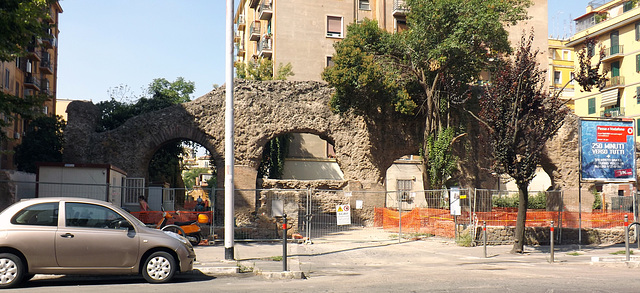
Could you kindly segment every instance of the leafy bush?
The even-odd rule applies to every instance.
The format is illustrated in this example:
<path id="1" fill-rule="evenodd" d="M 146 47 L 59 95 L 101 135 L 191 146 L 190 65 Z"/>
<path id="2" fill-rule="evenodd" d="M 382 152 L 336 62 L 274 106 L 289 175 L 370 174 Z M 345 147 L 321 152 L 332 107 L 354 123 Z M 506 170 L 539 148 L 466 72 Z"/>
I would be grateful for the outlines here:
<path id="1" fill-rule="evenodd" d="M 495 207 L 512 208 L 517 208 L 519 204 L 519 200 L 518 195 L 509 195 L 507 196 L 503 196 L 495 198 L 493 203 Z M 546 192 L 540 192 L 537 194 L 529 197 L 528 205 L 527 209 L 546 209 Z"/>

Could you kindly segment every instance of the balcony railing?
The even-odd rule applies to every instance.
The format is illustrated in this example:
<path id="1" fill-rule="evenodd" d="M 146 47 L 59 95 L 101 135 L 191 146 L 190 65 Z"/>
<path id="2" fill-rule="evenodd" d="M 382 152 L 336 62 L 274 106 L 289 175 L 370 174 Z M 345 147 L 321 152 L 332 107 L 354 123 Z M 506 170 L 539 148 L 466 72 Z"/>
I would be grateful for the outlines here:
<path id="1" fill-rule="evenodd" d="M 261 20 L 266 20 L 271 19 L 273 11 L 272 8 L 272 1 L 270 0 L 263 0 L 259 7 L 258 8 L 258 13 L 260 17 Z"/>
<path id="2" fill-rule="evenodd" d="M 47 74 L 53 74 L 53 72 L 52 63 L 49 58 L 48 58 L 41 60 L 39 63 L 39 67 L 41 72 Z"/>
<path id="3" fill-rule="evenodd" d="M 625 116 L 624 112 L 624 108 L 618 107 L 614 108 L 610 108 L 600 112 L 600 116 L 603 117 L 620 117 Z"/>
<path id="4" fill-rule="evenodd" d="M 271 38 L 267 36 L 263 36 L 258 44 L 258 53 L 259 57 L 271 57 L 272 55 L 272 42 Z"/>
<path id="5" fill-rule="evenodd" d="M 239 15 L 238 18 L 237 24 L 238 30 L 243 30 L 245 27 L 246 23 L 244 15 Z"/>
<path id="6" fill-rule="evenodd" d="M 37 78 L 31 74 L 26 74 L 25 77 L 24 84 L 25 88 L 29 88 L 37 90 L 40 90 L 40 84 Z"/>
<path id="7" fill-rule="evenodd" d="M 260 39 L 261 25 L 260 21 L 253 21 L 250 27 L 250 40 L 253 41 L 257 41 Z"/>
<path id="8" fill-rule="evenodd" d="M 261 0 L 250 0 L 249 3 L 249 7 L 252 8 L 256 8 L 260 1 Z"/>
<path id="9" fill-rule="evenodd" d="M 620 87 L 625 85 L 625 80 L 624 76 L 613 76 L 615 77 L 611 77 L 607 82 L 606 81 L 605 88 L 616 87 Z"/>
<path id="10" fill-rule="evenodd" d="M 46 48 L 52 48 L 57 46 L 57 40 L 55 36 L 51 35 L 47 36 L 49 37 L 42 38 L 42 42 Z"/>
<path id="11" fill-rule="evenodd" d="M 39 52 L 37 50 L 37 46 L 34 44 L 27 46 L 28 57 L 34 60 L 41 60 L 41 56 Z"/>
<path id="12" fill-rule="evenodd" d="M 407 5 L 405 0 L 394 0 L 393 5 L 393 15 L 396 16 L 403 16 L 407 14 L 409 10 L 409 8 Z"/>
<path id="13" fill-rule="evenodd" d="M 618 46 L 613 46 L 608 48 L 604 48 L 605 56 L 603 59 L 603 61 L 611 60 L 614 59 L 618 57 L 623 57 L 624 55 L 624 46 L 622 45 L 616 45 Z"/>
<path id="14" fill-rule="evenodd" d="M 235 44 L 236 56 L 243 56 L 245 53 L 245 49 L 243 43 L 237 43 Z"/>

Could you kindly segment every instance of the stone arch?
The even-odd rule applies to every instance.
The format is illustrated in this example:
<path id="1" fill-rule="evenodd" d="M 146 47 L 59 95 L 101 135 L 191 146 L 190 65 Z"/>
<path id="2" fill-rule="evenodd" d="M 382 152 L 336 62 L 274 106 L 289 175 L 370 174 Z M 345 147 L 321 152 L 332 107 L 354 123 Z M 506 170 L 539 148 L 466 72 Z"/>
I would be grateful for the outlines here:
<path id="1" fill-rule="evenodd" d="M 328 105 L 333 90 L 324 83 L 317 82 L 272 81 L 262 82 L 237 80 L 234 87 L 235 135 L 235 163 L 240 177 L 245 176 L 245 181 L 255 183 L 257 171 L 264 146 L 270 139 L 287 132 L 302 132 L 315 134 L 334 144 L 338 162 L 347 180 L 367 182 L 382 186 L 385 170 L 392 164 L 394 159 L 410 151 L 416 151 L 421 145 L 420 120 L 412 118 L 385 117 L 386 121 L 367 122 L 363 117 L 351 114 L 338 115 L 332 112 Z M 69 119 L 66 131 L 65 161 L 72 163 L 108 163 L 123 169 L 132 177 L 144 177 L 147 171 L 141 162 L 146 161 L 161 144 L 174 139 L 186 139 L 199 143 L 210 151 L 218 167 L 222 167 L 224 160 L 224 131 L 225 87 L 215 90 L 193 101 L 134 117 L 117 129 L 101 133 L 95 132 L 98 115 L 97 107 L 91 103 L 75 101 L 68 106 Z"/>

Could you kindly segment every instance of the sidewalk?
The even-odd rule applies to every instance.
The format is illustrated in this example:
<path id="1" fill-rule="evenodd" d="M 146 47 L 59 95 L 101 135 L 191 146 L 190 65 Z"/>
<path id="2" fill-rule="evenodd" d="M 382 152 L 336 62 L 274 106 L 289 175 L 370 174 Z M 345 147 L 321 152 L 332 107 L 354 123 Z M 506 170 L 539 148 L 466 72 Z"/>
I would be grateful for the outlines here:
<path id="1" fill-rule="evenodd" d="M 407 240 L 400 243 L 396 240 L 362 242 L 350 241 L 332 241 L 331 239 L 317 240 L 312 244 L 288 243 L 287 271 L 285 271 L 282 260 L 283 247 L 281 242 L 235 242 L 235 260 L 226 262 L 224 244 L 195 247 L 197 258 L 194 268 L 210 276 L 251 272 L 269 279 L 299 279 L 316 272 L 333 270 L 331 260 L 320 256 L 344 254 L 356 254 L 359 261 L 363 262 L 374 261 L 386 261 L 391 268 L 396 260 L 392 257 L 385 260 L 380 255 L 361 253 L 368 250 L 383 250 L 382 254 L 390 254 L 398 251 L 422 253 L 428 251 L 430 255 L 457 261 L 463 261 L 502 263 L 526 263 L 530 264 L 549 263 L 550 257 L 549 246 L 525 246 L 525 254 L 510 254 L 512 245 L 487 246 L 487 258 L 484 257 L 484 250 L 482 246 L 472 247 L 460 247 L 453 240 L 437 237 L 432 237 L 419 240 Z M 629 262 L 625 261 L 625 244 L 577 246 L 579 245 L 556 245 L 554 263 L 561 265 L 591 265 L 640 268 L 640 251 L 635 243 L 631 243 L 630 248 L 632 254 Z"/>

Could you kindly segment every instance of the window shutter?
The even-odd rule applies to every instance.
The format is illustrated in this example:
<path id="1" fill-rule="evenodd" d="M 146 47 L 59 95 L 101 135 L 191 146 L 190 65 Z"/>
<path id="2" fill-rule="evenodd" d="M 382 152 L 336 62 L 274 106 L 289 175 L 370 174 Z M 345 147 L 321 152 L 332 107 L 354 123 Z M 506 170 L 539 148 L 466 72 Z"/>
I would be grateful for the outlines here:
<path id="1" fill-rule="evenodd" d="M 342 30 L 342 24 L 341 17 L 329 16 L 327 16 L 327 33 L 332 34 L 340 34 L 341 36 Z"/>

